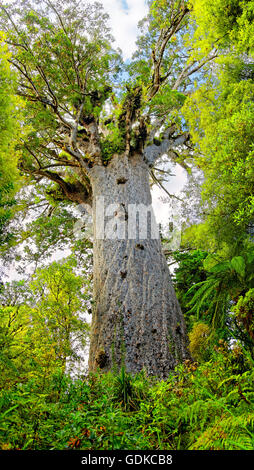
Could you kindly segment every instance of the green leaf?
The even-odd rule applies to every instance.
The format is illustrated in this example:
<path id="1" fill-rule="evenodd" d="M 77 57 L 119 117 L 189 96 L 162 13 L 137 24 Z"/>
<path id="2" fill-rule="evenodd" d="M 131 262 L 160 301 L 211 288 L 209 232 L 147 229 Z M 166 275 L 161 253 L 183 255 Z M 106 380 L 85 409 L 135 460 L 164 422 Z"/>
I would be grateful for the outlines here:
<path id="1" fill-rule="evenodd" d="M 246 253 L 247 262 L 248 264 L 252 264 L 254 260 L 254 252 L 252 251 Z"/>
<path id="2" fill-rule="evenodd" d="M 224 261 L 217 264 L 211 268 L 210 268 L 209 272 L 212 273 L 221 273 L 226 271 L 230 269 L 230 262 L 228 261 Z"/>
<path id="3" fill-rule="evenodd" d="M 243 257 L 241 256 L 236 256 L 231 260 L 231 264 L 233 268 L 236 272 L 238 274 L 242 277 L 246 276 L 245 275 L 245 261 Z"/>
<path id="4" fill-rule="evenodd" d="M 4 412 L 1 416 L 1 418 L 5 417 L 7 414 L 15 409 L 21 405 L 18 404 L 16 405 L 15 405 Z"/>

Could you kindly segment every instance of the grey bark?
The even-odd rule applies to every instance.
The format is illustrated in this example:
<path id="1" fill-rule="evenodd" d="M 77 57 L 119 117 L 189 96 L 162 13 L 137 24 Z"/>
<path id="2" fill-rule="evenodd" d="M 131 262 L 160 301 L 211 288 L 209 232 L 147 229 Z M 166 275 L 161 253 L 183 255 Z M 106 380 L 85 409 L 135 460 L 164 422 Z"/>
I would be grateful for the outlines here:
<path id="1" fill-rule="evenodd" d="M 169 157 L 173 149 L 177 148 L 182 145 L 187 141 L 189 137 L 189 133 L 186 133 L 174 138 L 170 135 L 171 129 L 167 129 L 164 133 L 163 138 L 160 145 L 154 144 L 148 145 L 144 150 L 144 158 L 149 167 L 152 167 L 158 158 L 165 154 Z"/>
<path id="2" fill-rule="evenodd" d="M 90 372 L 99 368 L 105 371 L 125 365 L 127 371 L 135 373 L 145 369 L 149 375 L 154 375 L 163 378 L 180 362 L 189 357 L 184 319 L 173 288 L 167 263 L 161 249 L 160 239 L 152 239 L 148 234 L 148 238 L 120 239 L 98 239 L 94 236 L 94 303 L 89 362 Z M 107 167 L 96 166 L 91 169 L 90 175 L 93 191 L 93 210 L 94 232 L 98 231 L 98 211 L 96 215 L 96 199 L 103 197 L 106 209 L 109 204 L 118 204 L 114 214 L 116 219 L 128 221 L 129 204 L 138 204 L 151 205 L 151 198 L 148 166 L 139 154 L 131 158 L 115 155 Z"/>

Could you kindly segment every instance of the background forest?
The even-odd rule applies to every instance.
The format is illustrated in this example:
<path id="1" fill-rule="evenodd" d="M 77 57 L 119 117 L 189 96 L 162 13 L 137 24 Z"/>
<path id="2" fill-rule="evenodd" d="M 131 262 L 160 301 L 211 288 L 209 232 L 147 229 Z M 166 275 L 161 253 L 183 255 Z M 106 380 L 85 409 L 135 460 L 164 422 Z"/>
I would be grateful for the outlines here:
<path id="1" fill-rule="evenodd" d="M 151 100 L 151 117 L 159 120 L 166 115 L 168 127 L 171 123 L 187 137 L 185 144 L 170 154 L 170 165 L 162 157 L 151 172 L 151 184 L 167 185 L 177 164 L 186 171 L 187 181 L 177 206 L 182 224 L 181 244 L 176 250 L 166 233 L 161 233 L 161 240 L 187 327 L 191 360 L 180 362 L 165 381 L 148 375 L 145 370 L 135 375 L 126 372 L 124 364 L 107 373 L 87 373 L 86 360 L 93 300 L 92 245 L 86 219 L 77 203 L 74 207 L 64 196 L 52 175 L 55 168 L 67 165 L 69 189 L 74 182 L 67 145 L 59 150 L 57 163 L 49 160 L 48 139 L 59 132 L 52 114 L 52 104 L 32 97 L 45 86 L 45 70 L 49 78 L 48 89 L 53 80 L 63 104 L 69 92 L 74 110 L 79 94 L 66 86 L 61 90 L 63 77 L 77 72 L 71 42 L 61 28 L 54 30 L 49 18 L 41 17 L 29 2 L 19 1 L 16 13 L 0 1 L 0 246 L 2 265 L 0 292 L 0 450 L 34 450 L 79 449 L 254 450 L 254 179 L 254 1 L 228 0 L 157 0 L 148 2 L 149 12 L 146 19 L 141 22 L 137 45 L 132 61 L 124 62 L 119 51 L 113 51 L 106 16 L 96 3 L 88 15 L 94 15 L 88 47 L 93 80 L 98 86 L 97 111 L 107 121 L 107 111 L 101 104 L 105 76 L 110 77 L 119 120 L 128 87 L 141 86 L 145 97 L 148 93 L 148 79 L 152 65 L 151 50 L 157 26 L 167 29 L 171 9 L 189 10 L 183 27 L 170 38 L 170 49 L 165 68 L 174 54 L 177 58 L 174 73 L 183 80 L 179 91 L 168 84 L 166 74 L 162 89 Z M 123 145 L 122 136 L 112 122 L 105 123 L 108 132 L 103 142 L 103 159 L 107 162 L 112 154 Z M 18 38 L 25 42 L 30 36 L 38 55 L 33 57 L 23 45 L 16 53 Z M 20 85 L 20 75 L 29 76 L 35 63 L 39 67 L 33 83 Z M 77 7 L 74 0 L 66 3 L 66 14 L 71 23 L 70 9 Z M 54 64 L 58 53 L 61 57 L 62 76 Z M 14 264 L 20 277 L 12 281 L 11 268 Z M 48 7 L 56 8 L 54 2 L 44 0 Z M 188 61 L 183 69 L 182 61 L 188 52 Z M 45 157 L 38 162 L 38 152 Z M 170 201 L 175 196 L 167 191 Z"/>

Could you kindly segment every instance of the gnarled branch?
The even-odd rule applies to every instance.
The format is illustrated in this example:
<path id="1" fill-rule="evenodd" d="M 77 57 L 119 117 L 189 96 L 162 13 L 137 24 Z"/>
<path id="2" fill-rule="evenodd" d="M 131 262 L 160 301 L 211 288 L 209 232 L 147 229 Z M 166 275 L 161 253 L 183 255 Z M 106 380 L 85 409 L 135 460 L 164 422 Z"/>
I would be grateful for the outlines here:
<path id="1" fill-rule="evenodd" d="M 171 150 L 175 148 L 185 144 L 189 139 L 189 133 L 184 133 L 180 135 L 175 137 L 171 134 L 172 128 L 165 131 L 160 141 L 156 141 L 152 144 L 147 146 L 144 150 L 144 159 L 149 166 L 152 168 L 157 159 L 165 154 L 169 154 Z"/>

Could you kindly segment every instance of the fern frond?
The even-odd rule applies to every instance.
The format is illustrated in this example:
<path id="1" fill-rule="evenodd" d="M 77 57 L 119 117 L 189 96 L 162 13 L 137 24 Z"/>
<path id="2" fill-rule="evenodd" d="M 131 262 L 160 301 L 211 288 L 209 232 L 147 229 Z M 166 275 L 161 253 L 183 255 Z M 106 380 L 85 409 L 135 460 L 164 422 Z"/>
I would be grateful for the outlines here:
<path id="1" fill-rule="evenodd" d="M 254 412 L 239 416 L 230 416 L 223 419 L 219 418 L 209 427 L 204 431 L 190 448 L 190 450 L 253 450 L 254 446 Z"/>
<path id="2" fill-rule="evenodd" d="M 202 285 L 195 294 L 191 300 L 188 305 L 193 305 L 193 307 L 186 313 L 190 313 L 196 310 L 198 315 L 199 315 L 201 309 L 204 304 L 205 301 L 215 289 L 218 283 L 218 280 L 213 279 L 208 281 L 203 281 Z"/>

